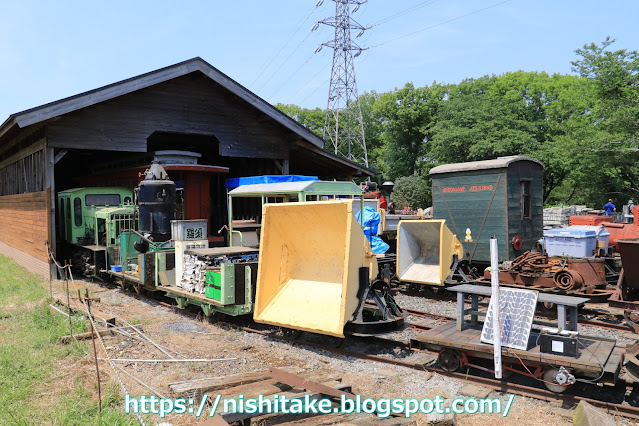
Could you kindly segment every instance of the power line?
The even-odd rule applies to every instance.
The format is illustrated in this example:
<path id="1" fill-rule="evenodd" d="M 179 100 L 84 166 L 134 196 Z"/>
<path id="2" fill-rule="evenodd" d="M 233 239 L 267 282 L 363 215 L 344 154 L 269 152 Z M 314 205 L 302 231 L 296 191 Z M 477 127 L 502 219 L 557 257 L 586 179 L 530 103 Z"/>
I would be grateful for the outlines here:
<path id="1" fill-rule="evenodd" d="M 428 0 L 430 1 L 425 1 L 412 7 L 383 19 L 372 24 L 369 26 L 372 28 L 388 22 L 392 20 L 414 11 L 425 6 L 435 3 L 440 0 Z"/>
<path id="2" fill-rule="evenodd" d="M 290 82 L 291 78 L 292 78 L 314 57 L 315 53 L 314 53 L 304 61 L 293 73 L 289 75 L 275 91 L 271 94 L 270 98 L 271 98 L 276 95 L 283 86 Z"/>
<path id="3" fill-rule="evenodd" d="M 301 88 L 296 91 L 293 95 L 289 96 L 285 102 L 286 103 L 290 102 L 293 99 L 301 92 L 312 82 L 313 82 L 315 78 L 323 72 L 330 64 L 330 62 L 327 62 L 324 67 L 319 70 L 316 74 L 311 77 L 311 79 L 306 82 Z"/>
<path id="4" fill-rule="evenodd" d="M 261 71 L 250 85 L 252 87 L 265 71 L 267 69 L 268 69 L 275 59 L 284 49 L 302 27 L 310 17 L 317 9 L 320 5 L 322 4 L 318 2 L 310 12 L 303 19 L 300 23 L 297 28 L 289 38 L 276 53 L 276 54 L 270 57 L 266 64 L 261 67 Z"/>
<path id="5" fill-rule="evenodd" d="M 494 4 L 454 18 L 448 20 L 428 27 L 423 28 L 413 32 L 375 45 L 369 48 L 374 48 L 399 40 L 408 37 L 417 33 L 438 27 L 457 20 L 467 17 L 472 15 L 495 7 L 506 3 L 512 0 L 506 0 Z"/>
<path id="6" fill-rule="evenodd" d="M 272 80 L 272 79 L 288 61 L 292 56 L 299 48 L 308 38 L 312 33 L 312 31 L 310 31 L 306 36 L 295 48 L 285 59 L 279 66 L 260 87 L 258 91 L 262 89 L 266 84 Z"/>
<path id="7" fill-rule="evenodd" d="M 321 88 L 322 88 L 330 81 L 330 77 L 327 79 L 322 83 L 312 92 L 303 99 L 300 103 L 301 104 L 303 103 L 314 94 Z"/>

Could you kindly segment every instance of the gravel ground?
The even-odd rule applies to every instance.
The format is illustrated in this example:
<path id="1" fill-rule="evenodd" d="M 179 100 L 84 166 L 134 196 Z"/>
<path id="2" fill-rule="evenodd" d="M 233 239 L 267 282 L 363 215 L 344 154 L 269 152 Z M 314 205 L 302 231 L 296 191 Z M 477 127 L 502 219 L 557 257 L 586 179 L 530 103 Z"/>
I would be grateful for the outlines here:
<path id="1" fill-rule="evenodd" d="M 146 335 L 178 358 L 237 358 L 207 364 L 191 363 L 152 364 L 135 362 L 122 364 L 121 367 L 161 393 L 169 394 L 168 383 L 206 377 L 217 377 L 263 370 L 273 367 L 296 366 L 308 371 L 339 375 L 344 382 L 352 385 L 354 391 L 366 397 L 379 398 L 431 398 L 438 395 L 448 399 L 460 396 L 464 382 L 404 367 L 365 361 L 294 343 L 284 342 L 269 337 L 237 330 L 221 324 L 197 320 L 134 294 L 115 289 L 105 290 L 105 287 L 92 283 L 83 283 L 101 301 L 94 306 L 104 312 L 111 312 L 133 323 L 142 325 Z M 572 412 L 538 400 L 517 396 L 509 419 L 536 419 L 522 424 L 556 424 L 569 422 Z M 128 338 L 117 335 L 105 339 L 111 357 L 142 359 L 167 357 L 154 347 L 138 337 Z M 455 304 L 447 301 L 435 301 L 420 297 L 400 295 L 396 298 L 401 307 L 450 316 L 455 316 Z M 349 339 L 342 348 L 410 361 L 412 357 L 422 355 L 399 349 L 380 346 L 364 339 Z M 479 415 L 459 417 L 459 425 L 508 424 L 499 416 Z M 421 331 L 408 328 L 398 333 L 390 333 L 384 337 L 406 341 Z M 132 395 L 149 394 L 149 390 L 123 376 Z M 175 425 L 194 424 L 193 419 L 186 416 L 177 416 L 166 420 Z M 409 316 L 408 321 L 437 326 L 439 322 L 426 318 Z M 79 368 L 88 370 L 87 377 L 91 377 L 92 358 L 88 357 Z M 303 339 L 326 342 L 326 337 L 304 333 Z M 506 399 L 508 395 L 492 392 L 490 396 Z M 418 424 L 425 424 L 425 418 L 417 416 Z M 103 369 L 111 376 L 108 365 L 104 364 Z"/>

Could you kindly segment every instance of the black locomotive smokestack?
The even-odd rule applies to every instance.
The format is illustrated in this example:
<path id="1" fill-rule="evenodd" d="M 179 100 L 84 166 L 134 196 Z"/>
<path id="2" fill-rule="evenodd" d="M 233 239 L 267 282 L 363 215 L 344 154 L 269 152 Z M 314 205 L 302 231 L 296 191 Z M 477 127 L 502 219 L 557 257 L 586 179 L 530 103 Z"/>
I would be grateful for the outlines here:
<path id="1" fill-rule="evenodd" d="M 171 239 L 171 228 L 170 223 L 174 218 L 175 194 L 176 191 L 174 182 L 170 180 L 165 170 L 157 161 L 153 161 L 150 167 L 144 172 L 145 178 L 138 186 L 139 228 L 141 233 L 150 233 L 154 241 L 159 242 L 163 242 Z"/>

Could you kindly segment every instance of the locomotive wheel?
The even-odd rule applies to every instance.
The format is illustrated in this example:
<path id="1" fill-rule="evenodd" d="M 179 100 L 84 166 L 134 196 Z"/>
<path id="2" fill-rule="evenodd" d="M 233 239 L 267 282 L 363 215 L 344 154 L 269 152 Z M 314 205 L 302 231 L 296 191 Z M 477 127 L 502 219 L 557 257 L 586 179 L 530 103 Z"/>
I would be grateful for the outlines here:
<path id="1" fill-rule="evenodd" d="M 458 370 L 461 366 L 461 360 L 458 352 L 454 350 L 449 349 L 445 349 L 439 353 L 438 362 L 442 369 L 446 371 L 453 372 Z"/>

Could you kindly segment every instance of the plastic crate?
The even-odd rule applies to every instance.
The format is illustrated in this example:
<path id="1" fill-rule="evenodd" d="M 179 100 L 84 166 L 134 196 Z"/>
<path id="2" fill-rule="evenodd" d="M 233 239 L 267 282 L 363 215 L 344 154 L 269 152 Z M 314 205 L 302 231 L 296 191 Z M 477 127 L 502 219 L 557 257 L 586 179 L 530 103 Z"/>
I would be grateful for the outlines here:
<path id="1" fill-rule="evenodd" d="M 597 238 L 597 231 L 590 229 L 585 229 L 581 228 L 564 228 L 552 229 L 544 231 L 545 245 L 548 256 L 588 257 L 592 257 L 596 254 Z"/>

